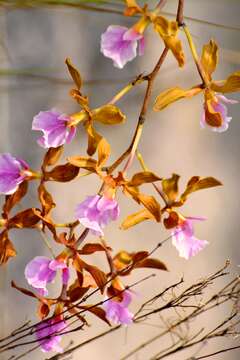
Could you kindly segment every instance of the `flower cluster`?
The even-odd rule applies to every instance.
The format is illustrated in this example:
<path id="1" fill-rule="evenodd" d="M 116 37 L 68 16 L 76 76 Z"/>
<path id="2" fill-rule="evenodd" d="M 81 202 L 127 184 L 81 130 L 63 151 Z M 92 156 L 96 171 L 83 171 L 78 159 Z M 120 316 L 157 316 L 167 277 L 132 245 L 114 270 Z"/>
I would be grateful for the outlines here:
<path id="1" fill-rule="evenodd" d="M 204 93 L 204 100 L 202 116 L 200 118 L 200 126 L 203 128 L 207 127 L 216 132 L 222 132 L 226 131 L 232 118 L 228 116 L 228 110 L 226 106 L 228 104 L 235 104 L 239 101 L 229 99 L 222 94 L 237 92 L 240 90 L 240 72 L 236 72 L 232 74 L 224 81 L 212 81 L 212 74 L 216 69 L 218 61 L 218 46 L 212 39 L 208 44 L 204 45 L 202 52 L 201 60 L 195 59 L 199 68 L 201 69 L 201 75 L 203 79 L 203 83 L 186 90 L 179 87 L 172 88 L 159 94 L 155 102 L 154 110 L 159 111 L 176 101 L 183 98 L 190 98 L 202 92 Z"/>

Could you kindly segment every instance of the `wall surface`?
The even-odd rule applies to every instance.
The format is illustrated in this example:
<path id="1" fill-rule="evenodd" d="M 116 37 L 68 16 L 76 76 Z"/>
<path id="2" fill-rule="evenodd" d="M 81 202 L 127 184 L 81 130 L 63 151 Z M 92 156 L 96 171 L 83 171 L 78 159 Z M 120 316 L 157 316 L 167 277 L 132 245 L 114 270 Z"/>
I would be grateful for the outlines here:
<path id="1" fill-rule="evenodd" d="M 164 46 L 157 36 L 149 31 L 145 56 L 134 61 L 121 70 L 113 68 L 111 61 L 104 58 L 99 51 L 100 34 L 111 24 L 131 25 L 133 20 L 118 16 L 63 8 L 59 9 L 26 9 L 0 12 L 2 46 L 0 50 L 1 68 L 20 69 L 34 69 L 34 73 L 43 76 L 0 76 L 0 109 L 1 113 L 0 130 L 0 152 L 9 152 L 25 159 L 34 168 L 38 168 L 43 151 L 36 143 L 37 135 L 30 130 L 33 116 L 40 111 L 55 107 L 67 113 L 76 111 L 77 107 L 67 94 L 71 86 L 64 63 L 68 55 L 79 68 L 85 80 L 85 92 L 89 94 L 93 107 L 107 102 L 125 84 L 136 75 L 151 70 Z M 148 166 L 161 176 L 169 176 L 173 171 L 182 175 L 182 187 L 191 175 L 213 176 L 221 180 L 225 186 L 195 194 L 184 210 L 186 215 L 199 215 L 207 217 L 207 221 L 196 227 L 198 238 L 209 240 L 209 246 L 197 256 L 189 261 L 180 258 L 169 241 L 156 255 L 170 266 L 170 272 L 161 274 L 149 282 L 139 286 L 136 290 L 141 295 L 137 298 L 133 310 L 148 296 L 155 293 L 184 275 L 188 283 L 218 269 L 228 258 L 232 260 L 233 272 L 237 272 L 236 265 L 240 263 L 239 238 L 239 185 L 240 165 L 239 160 L 240 110 L 239 105 L 232 106 L 230 112 L 233 119 L 228 131 L 220 134 L 200 129 L 199 122 L 202 106 L 202 96 L 179 102 L 160 113 L 149 111 L 140 147 Z M 35 319 L 35 302 L 10 288 L 10 282 L 13 278 L 20 286 L 26 286 L 23 276 L 25 266 L 36 255 L 48 254 L 39 234 L 33 231 L 22 230 L 11 234 L 19 255 L 10 262 L 8 267 L 0 270 L 0 305 L 4 312 L 1 316 L 0 335 L 6 334 L 30 316 Z M 117 360 L 135 345 L 146 340 L 161 331 L 162 321 L 157 317 L 145 325 L 140 324 L 128 329 L 123 329 L 80 350 L 72 359 L 92 359 Z M 239 31 L 189 21 L 194 38 L 199 47 L 212 37 L 216 39 L 221 48 L 220 63 L 215 75 L 218 80 L 240 68 L 240 52 Z M 123 248 L 131 251 L 139 248 L 149 250 L 169 234 L 156 223 L 141 224 L 126 232 L 117 229 L 120 222 L 106 228 L 106 239 L 116 251 Z M 185 14 L 191 17 L 239 28 L 240 0 L 187 0 Z M 124 126 L 99 127 L 113 146 L 112 159 L 117 158 L 131 140 L 139 111 L 144 90 L 144 85 L 133 90 L 126 99 L 118 103 L 129 118 Z M 71 186 L 59 184 L 51 188 L 58 206 L 54 214 L 58 222 L 72 219 L 76 202 L 82 201 L 86 195 L 94 193 L 99 185 L 93 176 L 73 182 Z M 170 53 L 155 84 L 153 99 L 160 91 L 177 84 L 188 88 L 200 81 L 189 53 L 186 48 L 188 64 L 184 70 L 178 70 Z M 85 141 L 84 132 L 80 130 L 72 145 L 67 147 L 66 155 L 84 154 Z M 97 325 L 73 336 L 75 342 L 81 342 L 107 328 L 96 320 Z M 162 343 L 158 342 L 144 350 L 131 360 L 145 360 L 161 349 Z M 121 219 L 138 208 L 121 196 L 119 200 L 122 211 Z M 218 355 L 217 360 L 239 360 L 240 352 Z M 37 206 L 33 187 L 24 205 Z M 26 359 L 40 360 L 47 358 L 41 352 L 28 355 Z M 212 323 L 224 315 L 220 311 L 202 322 Z M 174 13 L 177 1 L 169 0 L 166 10 Z M 139 279 L 144 273 L 140 271 L 130 279 Z M 215 345 L 207 344 L 210 353 Z M 99 257 L 95 260 L 101 265 L 103 258 Z M 240 99 L 235 93 L 231 98 Z M 132 171 L 139 169 L 135 164 Z"/>

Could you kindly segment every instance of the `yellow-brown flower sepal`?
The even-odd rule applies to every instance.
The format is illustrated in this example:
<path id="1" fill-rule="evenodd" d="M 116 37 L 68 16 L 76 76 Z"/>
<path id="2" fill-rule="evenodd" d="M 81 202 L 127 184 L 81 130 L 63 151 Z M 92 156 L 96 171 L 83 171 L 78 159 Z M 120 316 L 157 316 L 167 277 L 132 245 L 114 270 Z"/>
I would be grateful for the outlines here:
<path id="1" fill-rule="evenodd" d="M 153 18 L 153 23 L 155 31 L 159 34 L 162 39 L 167 47 L 171 50 L 178 63 L 180 67 L 183 67 L 185 63 L 185 58 L 183 50 L 182 44 L 179 38 L 177 37 L 179 29 L 178 24 L 176 21 L 170 21 L 165 18 L 166 17 L 160 16 L 156 16 L 158 17 Z"/>

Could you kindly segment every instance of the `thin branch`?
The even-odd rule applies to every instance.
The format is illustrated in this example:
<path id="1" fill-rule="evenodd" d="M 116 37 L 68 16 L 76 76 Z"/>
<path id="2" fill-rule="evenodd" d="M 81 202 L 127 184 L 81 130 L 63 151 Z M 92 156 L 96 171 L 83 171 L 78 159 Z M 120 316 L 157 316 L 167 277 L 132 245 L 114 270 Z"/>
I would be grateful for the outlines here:
<path id="1" fill-rule="evenodd" d="M 131 154 L 130 158 L 129 158 L 127 167 L 131 166 L 132 157 L 134 156 L 136 149 L 138 143 L 140 139 L 142 130 L 146 115 L 149 102 L 154 81 L 166 57 L 169 48 L 165 48 L 162 53 L 156 65 L 150 74 L 148 74 L 145 78 L 148 82 L 147 88 L 145 94 L 143 104 L 140 113 L 136 129 L 132 140 L 130 145 L 126 151 L 108 168 L 108 173 L 111 174 L 126 158 L 129 154 Z"/>
<path id="2" fill-rule="evenodd" d="M 234 350 L 240 349 L 240 345 L 237 346 L 231 347 L 230 347 L 226 349 L 222 349 L 213 353 L 212 353 L 198 357 L 195 357 L 194 360 L 200 360 L 215 356 L 220 354 Z"/>
<path id="3" fill-rule="evenodd" d="M 179 26 L 182 26 L 184 22 L 183 18 L 184 4 L 184 0 L 179 0 L 177 14 L 176 20 Z"/>

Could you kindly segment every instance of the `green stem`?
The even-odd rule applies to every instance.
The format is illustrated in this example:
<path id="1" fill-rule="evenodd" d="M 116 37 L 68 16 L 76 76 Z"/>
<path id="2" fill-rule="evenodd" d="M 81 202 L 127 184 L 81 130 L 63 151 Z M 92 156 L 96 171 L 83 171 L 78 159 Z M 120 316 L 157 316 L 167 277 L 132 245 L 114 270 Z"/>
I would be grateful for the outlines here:
<path id="1" fill-rule="evenodd" d="M 131 90 L 132 90 L 132 88 L 141 83 L 146 80 L 144 79 L 146 78 L 142 77 L 142 73 L 141 75 L 137 76 L 137 78 L 127 85 L 122 89 L 121 88 L 120 92 L 115 95 L 111 101 L 109 101 L 109 104 L 115 104 L 117 102 Z"/>
<path id="2" fill-rule="evenodd" d="M 199 59 L 199 57 L 194 43 L 190 32 L 188 28 L 184 23 L 182 26 L 185 34 L 187 38 L 190 49 L 195 63 L 199 74 L 202 80 L 204 85 L 207 86 L 209 85 L 209 81 L 205 72 Z"/>

